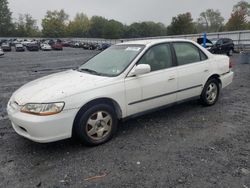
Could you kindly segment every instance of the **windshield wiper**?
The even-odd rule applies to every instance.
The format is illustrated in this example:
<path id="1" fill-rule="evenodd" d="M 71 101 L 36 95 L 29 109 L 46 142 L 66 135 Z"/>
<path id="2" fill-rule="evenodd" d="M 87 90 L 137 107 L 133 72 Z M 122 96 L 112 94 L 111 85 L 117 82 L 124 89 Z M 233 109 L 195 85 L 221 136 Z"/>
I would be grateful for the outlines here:
<path id="1" fill-rule="evenodd" d="M 96 71 L 90 69 L 84 68 L 80 69 L 78 69 L 79 71 L 84 72 L 88 72 L 92 74 L 98 75 L 102 75 L 103 74 L 99 73 Z"/>

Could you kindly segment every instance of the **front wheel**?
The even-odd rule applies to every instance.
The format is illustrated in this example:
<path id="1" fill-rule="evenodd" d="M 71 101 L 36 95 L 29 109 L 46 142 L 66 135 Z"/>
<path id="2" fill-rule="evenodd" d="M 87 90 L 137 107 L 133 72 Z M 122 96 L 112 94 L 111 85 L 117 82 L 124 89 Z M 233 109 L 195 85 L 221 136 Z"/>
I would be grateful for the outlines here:
<path id="1" fill-rule="evenodd" d="M 92 107 L 85 111 L 81 112 L 79 117 L 76 121 L 74 127 L 74 136 L 75 136 L 86 145 L 90 146 L 94 146 L 102 144 L 106 142 L 112 138 L 115 133 L 117 129 L 117 119 L 116 114 L 114 110 L 110 105 L 106 104 L 99 104 Z"/>
<path id="2" fill-rule="evenodd" d="M 201 101 L 203 105 L 208 106 L 214 105 L 217 101 L 219 96 L 220 89 L 218 80 L 214 78 L 209 80 L 208 80 L 203 89 L 201 96 Z"/>

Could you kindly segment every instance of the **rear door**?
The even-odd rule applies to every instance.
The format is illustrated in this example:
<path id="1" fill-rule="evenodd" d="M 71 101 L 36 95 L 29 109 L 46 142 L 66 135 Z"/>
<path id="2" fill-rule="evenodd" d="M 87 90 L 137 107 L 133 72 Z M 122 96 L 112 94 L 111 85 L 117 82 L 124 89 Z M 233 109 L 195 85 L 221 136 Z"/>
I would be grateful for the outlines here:
<path id="1" fill-rule="evenodd" d="M 176 55 L 176 60 L 178 65 L 177 68 L 178 81 L 177 82 L 178 84 L 177 101 L 181 101 L 182 100 L 200 95 L 206 78 L 208 77 L 210 70 L 209 66 L 208 65 L 208 59 L 206 55 L 196 46 L 193 44 L 189 42 L 177 42 L 172 44 Z"/>

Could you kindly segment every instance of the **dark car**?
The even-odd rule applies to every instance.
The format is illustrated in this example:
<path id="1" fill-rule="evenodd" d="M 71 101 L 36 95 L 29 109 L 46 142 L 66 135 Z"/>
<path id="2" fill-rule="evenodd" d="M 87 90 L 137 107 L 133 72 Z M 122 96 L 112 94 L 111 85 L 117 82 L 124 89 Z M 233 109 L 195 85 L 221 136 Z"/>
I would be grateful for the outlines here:
<path id="1" fill-rule="evenodd" d="M 0 42 L 0 47 L 3 43 L 7 43 L 9 42 L 5 39 L 1 39 Z"/>
<path id="2" fill-rule="evenodd" d="M 96 50 L 98 47 L 98 43 L 89 43 L 89 50 Z"/>
<path id="3" fill-rule="evenodd" d="M 103 44 L 99 44 L 97 49 L 100 50 L 104 50 L 110 47 L 112 45 L 107 43 L 101 43 Z"/>
<path id="4" fill-rule="evenodd" d="M 51 47 L 54 43 L 55 45 L 55 41 L 52 39 L 51 38 L 48 42 L 48 43 Z"/>
<path id="5" fill-rule="evenodd" d="M 52 45 L 52 49 L 55 50 L 63 50 L 63 44 L 61 42 L 57 42 L 53 44 Z"/>
<path id="6" fill-rule="evenodd" d="M 63 47 L 70 47 L 70 42 L 66 41 L 63 41 L 62 43 Z"/>
<path id="7" fill-rule="evenodd" d="M 226 38 L 223 38 L 219 39 L 211 39 L 211 41 L 213 44 L 213 45 L 210 49 L 209 51 L 216 54 L 228 54 L 226 55 L 231 56 L 233 54 L 234 50 L 234 44 L 232 39 Z"/>
<path id="8" fill-rule="evenodd" d="M 15 47 L 16 52 L 21 52 L 25 51 L 25 49 L 23 45 L 21 44 L 16 44 Z"/>
<path id="9" fill-rule="evenodd" d="M 84 43 L 83 45 L 83 49 L 88 50 L 89 48 L 89 43 Z"/>
<path id="10" fill-rule="evenodd" d="M 216 54 L 227 54 L 228 56 L 232 56 L 234 51 L 234 44 L 232 39 L 226 38 L 222 38 L 218 39 L 206 39 L 206 47 L 211 53 Z M 199 44 L 203 44 L 203 38 L 198 38 L 197 41 Z"/>
<path id="11" fill-rule="evenodd" d="M 32 51 L 39 51 L 39 45 L 36 43 L 30 43 L 26 46 L 27 50 Z"/>
<path id="12" fill-rule="evenodd" d="M 9 51 L 11 51 L 11 47 L 10 43 L 2 43 L 1 48 L 4 52 Z"/>

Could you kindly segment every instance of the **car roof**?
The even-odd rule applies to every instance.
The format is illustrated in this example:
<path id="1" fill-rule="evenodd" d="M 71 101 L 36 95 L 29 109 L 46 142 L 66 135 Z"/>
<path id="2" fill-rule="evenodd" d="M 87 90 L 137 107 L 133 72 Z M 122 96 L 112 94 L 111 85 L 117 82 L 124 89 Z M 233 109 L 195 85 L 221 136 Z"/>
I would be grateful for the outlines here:
<path id="1" fill-rule="evenodd" d="M 181 39 L 176 38 L 172 39 L 155 39 L 139 40 L 129 41 L 117 44 L 118 45 L 141 45 L 150 46 L 161 43 L 168 42 L 193 42 L 193 41 L 185 39 Z"/>

